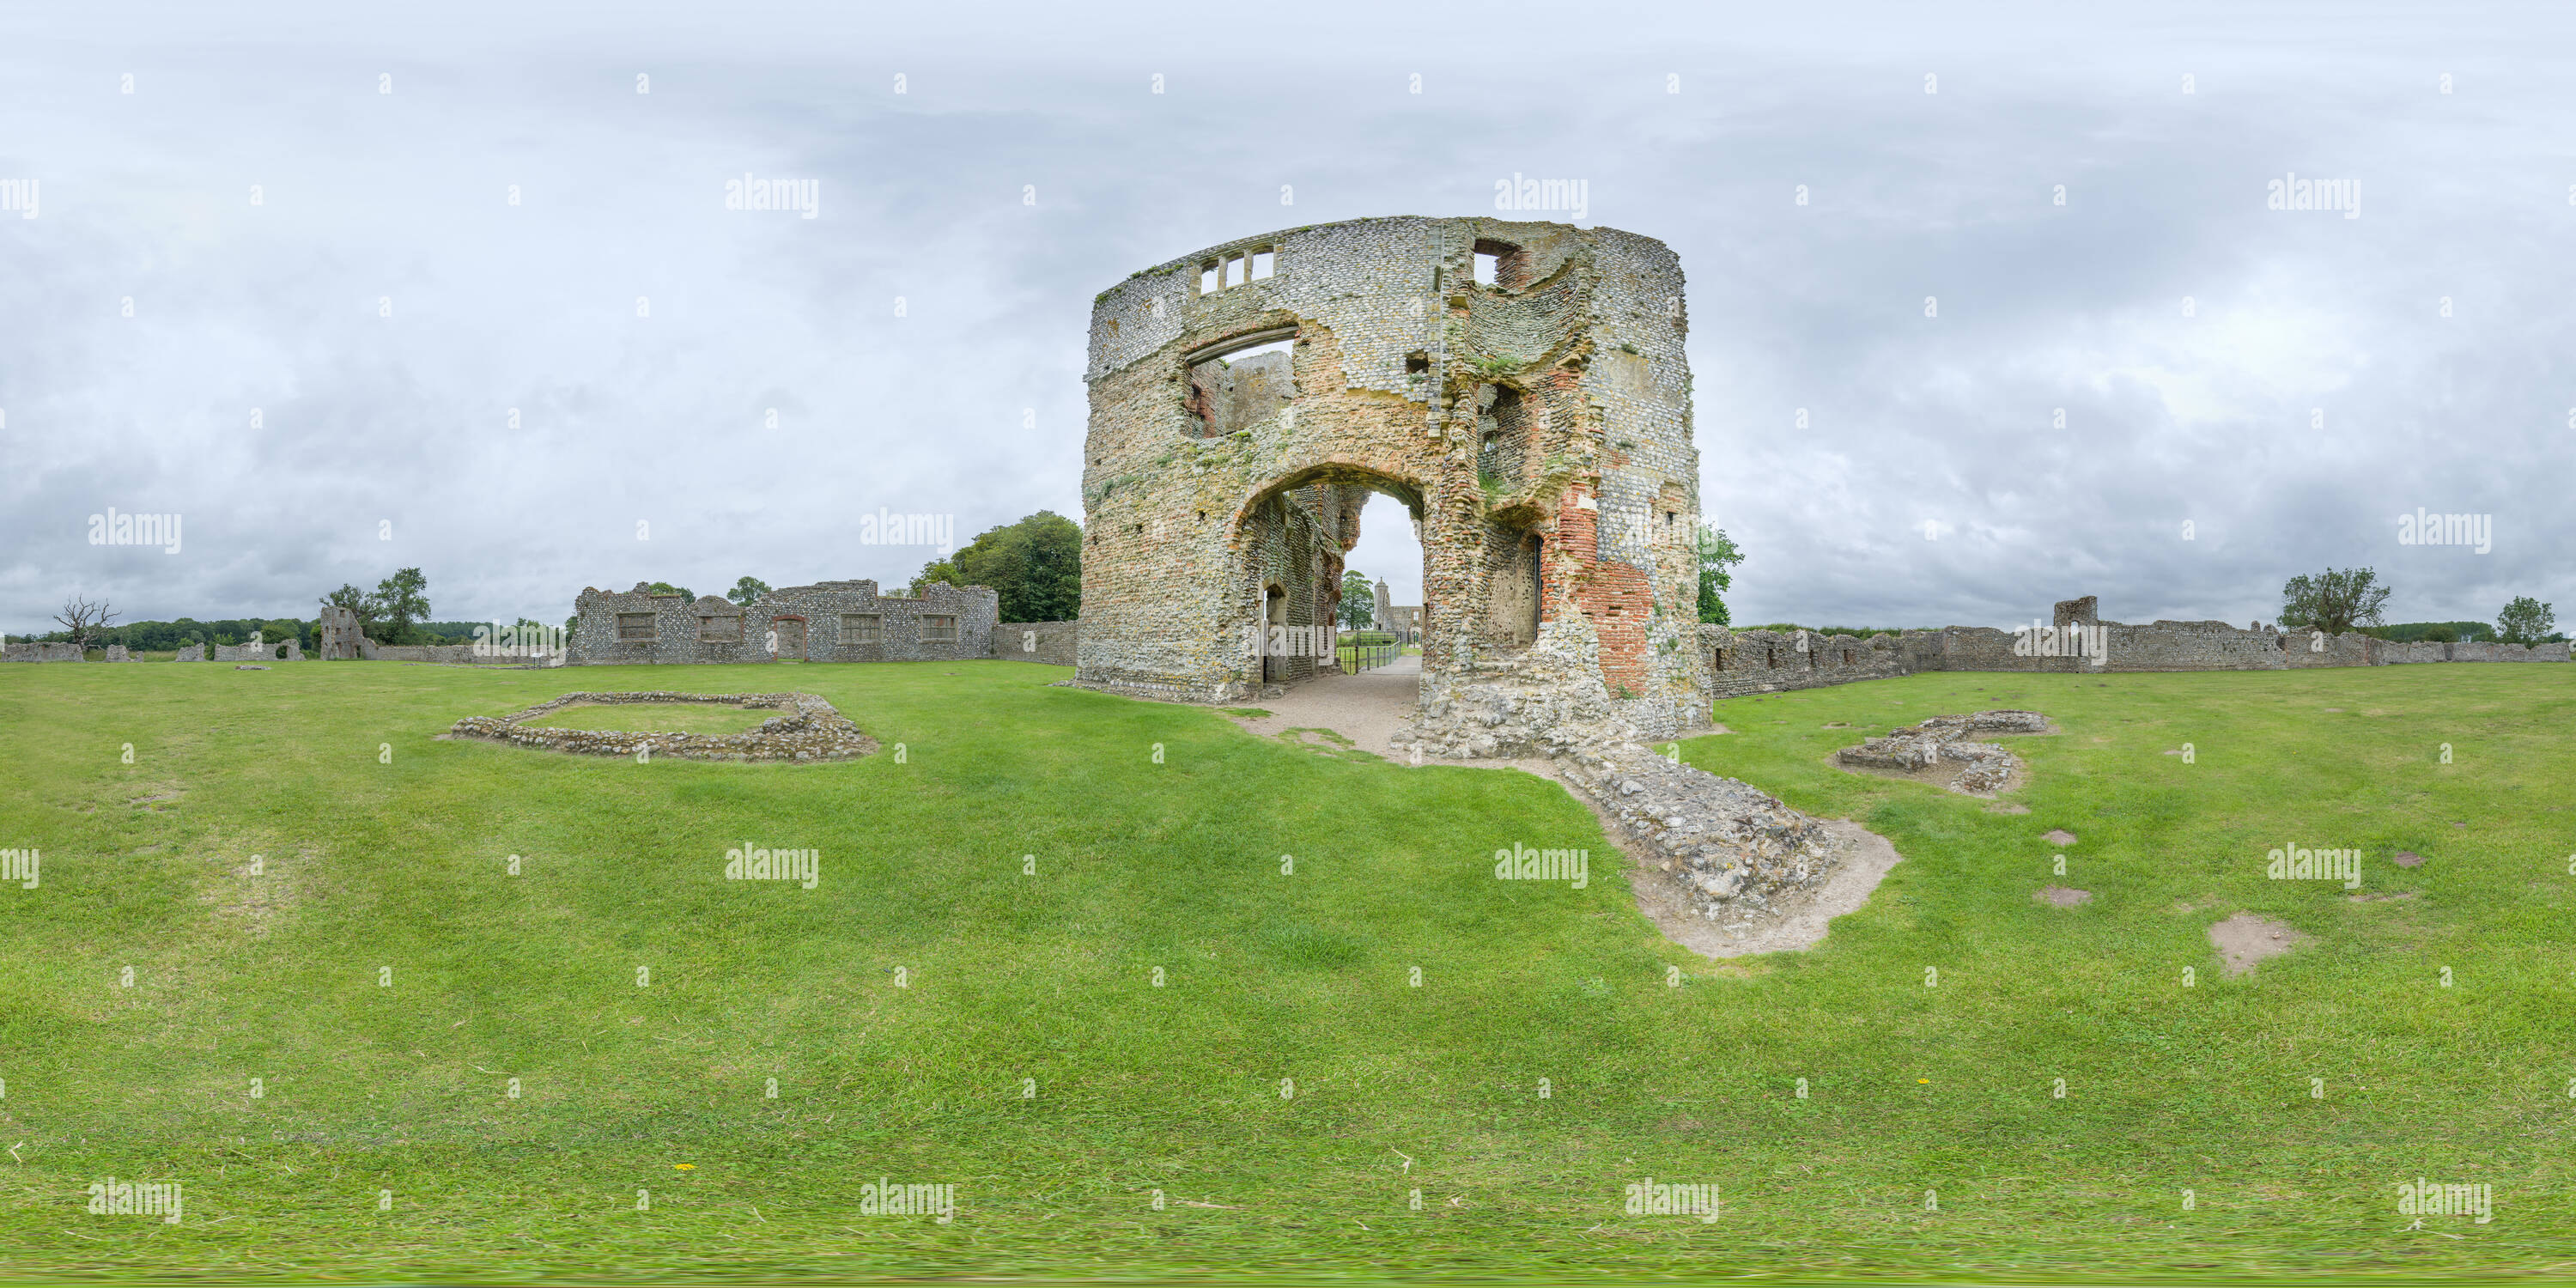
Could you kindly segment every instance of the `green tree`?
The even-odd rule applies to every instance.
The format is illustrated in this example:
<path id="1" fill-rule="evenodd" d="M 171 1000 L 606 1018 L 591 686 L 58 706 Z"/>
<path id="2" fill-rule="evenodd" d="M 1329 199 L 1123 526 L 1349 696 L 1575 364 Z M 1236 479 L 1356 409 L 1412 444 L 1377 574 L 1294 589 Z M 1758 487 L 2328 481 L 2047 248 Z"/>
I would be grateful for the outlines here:
<path id="1" fill-rule="evenodd" d="M 425 595 L 425 578 L 419 568 L 404 568 L 380 582 L 372 597 L 378 618 L 385 623 L 389 643 L 408 643 L 414 623 L 425 620 L 430 612 L 430 605 Z"/>
<path id="2" fill-rule="evenodd" d="M 2375 571 L 2366 567 L 2339 571 L 2331 567 L 2315 578 L 2302 573 L 2285 583 L 2278 621 L 2282 626 L 2320 631 L 2330 634 L 2345 633 L 2357 625 L 2380 625 L 2384 603 L 2392 593 L 2391 588 L 2377 583 Z"/>
<path id="3" fill-rule="evenodd" d="M 764 582 L 752 576 L 746 575 L 739 579 L 732 591 L 726 597 L 738 606 L 749 606 L 761 595 L 771 592 L 773 588 Z"/>
<path id="4" fill-rule="evenodd" d="M 912 580 L 910 590 L 917 595 L 928 584 L 942 582 L 961 587 L 980 584 L 997 591 L 1000 622 L 1068 621 L 1079 616 L 1081 583 L 1080 557 L 1081 530 L 1077 523 L 1043 509 L 1014 523 L 989 529 L 947 558 L 933 560 Z"/>
<path id="5" fill-rule="evenodd" d="M 1734 542 L 1720 529 L 1712 525 L 1702 524 L 1698 546 L 1699 571 L 1699 622 L 1726 626 L 1730 621 L 1729 612 L 1721 596 L 1731 588 L 1731 566 L 1741 562 L 1744 556 Z"/>
<path id="6" fill-rule="evenodd" d="M 652 595 L 677 595 L 693 603 L 697 597 L 685 587 L 679 587 L 667 582 L 655 581 L 648 589 Z"/>
<path id="7" fill-rule="evenodd" d="M 2503 642 L 2529 644 L 2544 642 L 2551 634 L 2554 623 L 2554 607 L 2523 595 L 2514 599 L 2500 612 L 2496 623 L 2497 635 Z"/>
<path id="8" fill-rule="evenodd" d="M 1370 628 L 1375 620 L 1375 601 L 1371 583 L 1365 575 L 1356 571 L 1346 571 L 1341 582 L 1341 596 L 1337 613 L 1338 622 L 1344 629 L 1359 630 Z"/>

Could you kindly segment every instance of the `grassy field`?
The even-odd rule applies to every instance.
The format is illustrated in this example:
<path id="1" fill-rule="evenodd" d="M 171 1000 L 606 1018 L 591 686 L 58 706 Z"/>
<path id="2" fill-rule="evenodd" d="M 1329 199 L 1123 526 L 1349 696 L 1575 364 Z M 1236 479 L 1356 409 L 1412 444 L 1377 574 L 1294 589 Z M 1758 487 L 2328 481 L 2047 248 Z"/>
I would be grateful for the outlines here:
<path id="1" fill-rule="evenodd" d="M 0 848 L 41 851 L 40 882 L 0 884 L 0 1273 L 472 1279 L 907 1275 L 1759 1275 L 2011 1279 L 2566 1274 L 2576 1266 L 2576 962 L 2568 951 L 2576 828 L 2576 667 L 2495 665 L 2207 675 L 1924 676 L 1719 704 L 1732 733 L 1683 743 L 1689 760 L 1889 835 L 1907 861 L 1814 952 L 1714 964 L 1669 945 L 1635 912 L 1593 816 L 1554 785 L 1515 773 L 1329 757 L 1241 732 L 1216 713 L 1051 687 L 1064 670 L 1010 663 L 801 667 L 793 674 L 885 744 L 865 761 L 803 767 L 568 757 L 437 737 L 459 716 L 504 714 L 569 690 L 671 687 L 671 668 L 506 671 L 309 662 L 249 673 L 221 666 L 0 666 Z M 2005 704 L 2045 710 L 2064 731 L 2012 742 L 2034 767 L 2024 814 L 1827 765 L 1830 750 L 1893 723 Z M 2245 977 L 2222 978 L 2206 927 L 2239 909 L 2282 918 L 2314 939 Z M 2265 851 L 2288 844 L 2364 850 L 2359 902 L 2335 883 L 2266 880 Z M 182 1221 L 87 1213 L 87 1186 L 110 1178 L 184 1185 Z M 1588 847 L 1590 886 L 1493 880 L 1493 850 Z M 1645 1179 L 1720 1186 L 1719 1218 L 1626 1215 L 1622 1187 Z M 2490 1183 L 2494 1220 L 2400 1215 L 2399 1184 Z M 861 1214 L 863 1184 L 953 1184 L 956 1220 Z M 724 880 L 728 849 L 816 850 L 819 883 Z M 703 667 L 684 682 L 707 692 L 776 690 L 777 669 Z M 2081 908 L 2035 905 L 2049 882 L 2095 892 Z"/>

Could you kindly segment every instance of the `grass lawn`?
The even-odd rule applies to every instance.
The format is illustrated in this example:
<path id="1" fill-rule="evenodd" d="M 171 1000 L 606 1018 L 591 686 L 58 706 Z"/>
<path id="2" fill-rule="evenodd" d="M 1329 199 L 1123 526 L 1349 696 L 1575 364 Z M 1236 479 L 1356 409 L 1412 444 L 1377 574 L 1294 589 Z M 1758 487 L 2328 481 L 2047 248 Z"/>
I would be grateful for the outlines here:
<path id="1" fill-rule="evenodd" d="M 2576 844 L 2576 667 L 2487 665 L 2194 675 L 1928 675 L 1719 704 L 1732 733 L 1680 744 L 1687 759 L 1890 836 L 1907 861 L 1814 952 L 1714 964 L 1668 944 L 1636 913 L 1593 816 L 1554 785 L 1509 772 L 1337 759 L 1240 732 L 1216 712 L 1050 687 L 1066 670 L 1014 663 L 804 666 L 793 674 L 885 745 L 861 762 L 784 766 L 562 756 L 435 735 L 576 689 L 777 690 L 775 667 L 526 671 L 318 662 L 275 666 L 0 666 L 0 848 L 42 851 L 39 888 L 0 884 L 0 1272 L 467 1279 L 940 1274 L 1758 1274 L 2005 1279 L 2458 1275 L 2576 1265 L 2576 964 L 2568 950 Z M 2009 742 L 2034 768 L 2021 816 L 1921 785 L 1840 773 L 1828 752 L 1889 724 L 1994 706 L 2042 709 L 2064 732 Z M 2314 939 L 2245 977 L 2223 978 L 2206 927 L 2239 909 L 2284 919 Z M 2331 882 L 2266 880 L 2265 851 L 2286 844 L 2364 850 L 2361 903 Z M 1492 851 L 1517 845 L 1592 851 L 1590 887 L 1492 879 Z M 110 1178 L 184 1184 L 183 1221 L 86 1213 L 87 1186 Z M 1646 1179 L 1720 1186 L 1720 1218 L 1626 1215 L 1622 1187 Z M 2494 1221 L 2399 1215 L 2398 1184 L 2491 1183 Z M 956 1220 L 861 1215 L 862 1184 L 953 1184 Z M 728 849 L 815 849 L 820 883 L 723 880 Z M 2032 902 L 2050 882 L 2095 892 L 2075 909 Z"/>

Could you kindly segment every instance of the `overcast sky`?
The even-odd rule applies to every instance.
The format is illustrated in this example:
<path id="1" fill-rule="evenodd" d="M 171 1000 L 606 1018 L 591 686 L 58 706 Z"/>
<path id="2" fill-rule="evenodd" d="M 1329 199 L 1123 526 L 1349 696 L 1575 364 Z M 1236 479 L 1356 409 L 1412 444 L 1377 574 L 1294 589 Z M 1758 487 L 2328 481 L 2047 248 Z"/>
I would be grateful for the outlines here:
<path id="1" fill-rule="evenodd" d="M 422 567 L 437 619 L 564 618 L 582 586 L 910 577 L 934 551 L 863 543 L 862 514 L 953 513 L 957 540 L 1045 507 L 1079 519 L 1085 325 L 1092 295 L 1140 268 L 1257 231 L 1366 216 L 1490 214 L 1499 177 L 1584 179 L 1584 219 L 1665 240 L 1688 272 L 1703 510 L 1747 551 L 1732 595 L 1738 622 L 2008 625 L 2090 592 L 2109 618 L 2273 619 L 2288 574 L 2366 563 L 2396 586 L 2391 620 L 2482 619 L 2527 593 L 2576 618 L 2576 68 L 2565 6 L 2137 6 L 1988 6 L 1980 18 L 1918 6 L 1385 6 L 760 5 L 272 4 L 253 22 L 202 5 L 14 6 L 0 14 L 0 181 L 34 181 L 35 211 L 0 210 L 0 629 L 28 631 L 73 593 L 112 600 L 126 619 L 308 614 L 330 588 Z M 1419 555 L 1383 503 L 1352 563 L 1419 603 Z M 2490 549 L 2402 544 L 2397 517 L 2417 510 L 2491 516 Z M 90 544 L 92 514 L 179 514 L 182 549 Z M 725 209 L 726 180 L 814 180 L 815 214 Z M 2353 184 L 2359 212 L 2268 210 L 2268 183 L 2294 175 Z"/>

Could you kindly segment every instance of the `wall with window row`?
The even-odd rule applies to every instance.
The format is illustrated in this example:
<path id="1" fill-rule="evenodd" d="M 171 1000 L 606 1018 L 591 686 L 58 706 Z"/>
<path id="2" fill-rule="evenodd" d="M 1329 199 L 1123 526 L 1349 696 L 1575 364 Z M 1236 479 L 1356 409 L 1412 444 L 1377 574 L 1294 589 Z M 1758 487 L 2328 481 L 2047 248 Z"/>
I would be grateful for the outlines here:
<path id="1" fill-rule="evenodd" d="M 880 594 L 872 580 L 849 580 L 774 589 L 745 607 L 712 595 L 690 601 L 679 595 L 654 595 L 644 583 L 625 593 L 586 588 L 577 601 L 578 620 L 569 648 L 571 664 L 760 663 L 779 661 L 871 661 L 958 660 L 993 656 L 998 597 L 991 588 L 929 584 L 920 597 Z"/>

